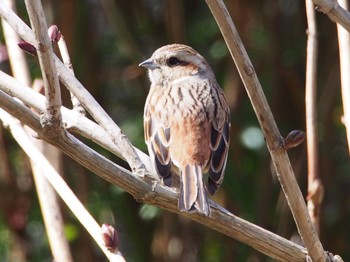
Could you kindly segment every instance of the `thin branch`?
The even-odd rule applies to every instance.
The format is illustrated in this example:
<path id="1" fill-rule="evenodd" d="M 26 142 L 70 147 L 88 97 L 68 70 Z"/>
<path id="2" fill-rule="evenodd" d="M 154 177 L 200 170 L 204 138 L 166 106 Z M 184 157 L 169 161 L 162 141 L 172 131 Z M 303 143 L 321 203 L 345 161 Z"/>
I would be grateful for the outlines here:
<path id="1" fill-rule="evenodd" d="M 7 113 L 0 109 L 0 118 L 9 128 L 13 136 L 17 142 L 34 163 L 39 170 L 38 174 L 43 175 L 47 179 L 80 222 L 87 230 L 108 258 L 111 254 L 104 245 L 101 236 L 101 229 L 99 225 L 85 208 L 55 169 L 47 160 L 45 156 L 39 151 L 29 138 L 27 134 L 19 122 L 14 119 Z M 67 260 L 61 259 L 57 261 L 68 261 Z"/>
<path id="2" fill-rule="evenodd" d="M 10 63 L 12 71 L 13 76 L 21 83 L 26 85 L 30 85 L 31 81 L 30 75 L 24 54 L 18 47 L 17 49 L 17 44 L 21 41 L 18 35 L 6 22 L 2 20 L 2 26 L 8 53 Z M 15 1 L 11 0 L 6 0 L 5 3 L 13 10 L 15 10 Z"/>
<path id="3" fill-rule="evenodd" d="M 64 233 L 64 224 L 58 199 L 54 189 L 42 175 L 40 169 L 31 160 L 32 172 L 38 196 L 50 245 L 54 259 L 58 261 L 73 261 L 69 246 L 68 241 Z M 24 53 L 19 49 L 17 45 L 20 41 L 20 39 L 16 32 L 5 22 L 3 22 L 4 34 L 5 38 L 13 75 L 20 82 L 27 85 L 31 85 L 31 80 L 28 65 Z M 53 163 L 56 163 L 59 167 L 60 156 L 59 158 L 60 153 L 57 148 L 55 148 L 43 141 L 35 140 L 32 142 L 43 152 L 47 151 L 46 157 Z M 12 9 L 15 10 L 15 1 L 7 0 L 7 2 Z"/>
<path id="4" fill-rule="evenodd" d="M 307 21 L 308 27 L 307 33 L 308 37 L 307 42 L 306 76 L 305 93 L 306 123 L 308 171 L 308 190 L 307 205 L 310 217 L 318 233 L 320 229 L 320 207 L 323 196 L 323 188 L 321 180 L 319 179 L 318 162 L 318 153 L 317 110 L 316 100 L 317 98 L 317 54 L 318 50 L 317 35 L 317 29 L 314 6 L 312 0 L 305 0 Z"/>
<path id="5" fill-rule="evenodd" d="M 61 33 L 56 25 L 52 25 L 49 29 L 49 35 L 51 39 L 52 42 L 57 42 L 60 53 L 63 61 L 66 66 L 72 73 L 74 76 L 74 71 L 72 63 L 70 57 L 67 45 L 66 44 L 63 34 Z M 74 94 L 70 92 L 71 99 L 74 110 L 75 110 L 81 114 L 85 115 L 86 114 L 85 110 L 81 105 L 79 101 L 74 95 Z"/>
<path id="6" fill-rule="evenodd" d="M 61 136 L 59 140 L 50 140 L 50 137 L 46 137 L 40 124 L 37 117 L 27 108 L 0 90 L 0 104 L 4 109 L 37 132 L 39 136 L 58 147 L 69 156 L 90 170 L 113 184 L 117 185 L 132 195 L 139 201 L 157 206 L 167 210 L 187 217 L 217 231 L 221 232 L 246 244 L 275 259 L 283 261 L 304 261 L 306 254 L 305 248 L 233 215 L 223 208 L 211 201 L 212 211 L 212 217 L 206 217 L 196 214 L 181 213 L 177 207 L 177 194 L 173 189 L 163 186 L 153 179 L 144 179 L 120 167 L 94 151 L 69 134 Z M 0 75 L 0 86 L 3 90 L 3 77 Z M 65 117 L 63 113 L 63 122 Z"/>
<path id="7" fill-rule="evenodd" d="M 62 107 L 61 111 L 63 115 L 62 122 L 65 128 L 77 133 L 98 144 L 122 159 L 126 160 L 123 156 L 120 151 L 116 149 L 113 142 L 104 130 L 104 129 L 94 122 L 72 110 Z M 43 112 L 45 108 L 45 97 L 28 87 L 19 84 L 15 79 L 1 71 L 0 72 L 0 90 L 2 90 L 9 95 L 20 99 L 25 104 L 35 109 L 40 112 Z M 149 156 L 136 148 L 134 149 L 148 170 L 152 171 L 153 169 L 150 161 Z M 155 179 L 159 178 L 153 171 L 150 175 Z"/>
<path id="8" fill-rule="evenodd" d="M 339 50 L 340 63 L 341 83 L 341 87 L 343 107 L 344 114 L 343 118 L 343 122 L 346 128 L 348 146 L 349 154 L 350 156 L 350 35 L 348 31 L 344 30 L 341 26 L 337 25 L 338 34 Z M 340 0 L 340 4 L 345 8 L 343 9 L 349 9 L 348 2 L 344 0 Z"/>
<path id="9" fill-rule="evenodd" d="M 61 118 L 60 109 L 62 104 L 61 99 L 61 95 L 58 77 L 53 58 L 54 54 L 48 34 L 48 30 L 44 13 L 40 0 L 25 0 L 26 5 L 30 21 L 32 26 L 36 41 L 30 44 L 35 46 L 37 51 L 43 79 L 46 99 L 46 109 L 44 112 L 44 116 L 43 123 L 55 129 L 60 128 L 60 122 Z"/>
<path id="10" fill-rule="evenodd" d="M 44 222 L 52 253 L 53 257 L 55 261 L 69 262 L 73 260 L 69 247 L 68 241 L 64 233 L 64 223 L 58 198 L 56 192 L 44 175 L 52 175 L 49 170 L 39 167 L 37 163 L 29 154 L 33 176 L 37 193 Z M 30 151 L 33 156 L 38 151 L 41 155 L 41 151 L 45 150 L 55 149 L 52 151 L 48 151 L 51 153 L 57 151 L 57 149 L 48 144 L 44 141 L 38 141 L 28 142 L 29 138 L 27 134 L 29 130 L 25 131 L 18 121 L 11 121 L 10 126 L 11 133 L 16 141 L 20 141 L 19 145 L 23 148 L 23 144 L 27 142 L 31 144 L 32 149 Z M 37 148 L 41 145 L 40 150 Z M 47 159 L 45 158 L 46 162 L 49 163 Z"/>
<path id="11" fill-rule="evenodd" d="M 332 21 L 340 25 L 344 28 L 349 32 L 350 32 L 350 13 L 343 8 L 339 5 L 337 0 L 312 0 L 315 5 L 317 10 L 322 12 L 326 14 Z"/>
<path id="12" fill-rule="evenodd" d="M 222 0 L 206 0 L 207 3 L 220 29 L 239 72 L 261 127 L 278 177 L 297 226 L 300 235 L 313 261 L 326 261 L 323 248 L 309 216 L 307 208 L 290 163 L 287 153 L 281 145 L 282 139 L 263 91 L 254 69 L 236 29 L 234 24 Z"/>
<path id="13" fill-rule="evenodd" d="M 104 129 L 107 134 L 108 134 L 115 145 L 116 149 L 124 156 L 133 171 L 142 176 L 148 173 L 140 159 L 129 141 L 118 126 L 114 122 L 111 118 L 96 101 L 92 96 L 78 80 L 74 76 L 64 64 L 54 55 L 55 65 L 60 78 L 64 85 L 76 96 L 83 106 L 90 114 Z M 36 46 L 36 41 L 33 33 L 27 25 L 14 13 L 5 5 L 0 2 L 0 16 L 27 42 L 35 46 Z"/>

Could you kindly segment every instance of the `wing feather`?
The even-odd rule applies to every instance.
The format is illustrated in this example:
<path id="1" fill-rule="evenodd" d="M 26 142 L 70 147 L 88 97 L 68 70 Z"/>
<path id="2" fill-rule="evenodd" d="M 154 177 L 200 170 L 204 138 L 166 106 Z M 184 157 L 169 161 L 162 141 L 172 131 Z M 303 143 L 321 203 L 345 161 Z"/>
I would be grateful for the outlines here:
<path id="1" fill-rule="evenodd" d="M 224 176 L 224 172 L 227 160 L 229 144 L 230 134 L 230 117 L 229 108 L 226 100 L 221 89 L 220 88 L 216 94 L 218 95 L 216 105 L 218 107 L 216 116 L 213 118 L 217 121 L 213 121 L 211 129 L 211 141 L 210 145 L 211 153 L 211 157 L 209 163 L 209 173 L 207 189 L 212 196 L 217 190 L 220 186 L 223 180 Z"/>
<path id="2" fill-rule="evenodd" d="M 145 140 L 148 147 L 149 154 L 154 167 L 165 185 L 171 186 L 172 182 L 171 175 L 171 163 L 169 151 L 169 147 L 171 142 L 170 131 L 169 125 L 163 120 L 168 118 L 154 111 L 158 108 L 154 105 L 152 105 L 152 100 L 148 99 L 146 103 L 144 117 L 144 126 Z"/>

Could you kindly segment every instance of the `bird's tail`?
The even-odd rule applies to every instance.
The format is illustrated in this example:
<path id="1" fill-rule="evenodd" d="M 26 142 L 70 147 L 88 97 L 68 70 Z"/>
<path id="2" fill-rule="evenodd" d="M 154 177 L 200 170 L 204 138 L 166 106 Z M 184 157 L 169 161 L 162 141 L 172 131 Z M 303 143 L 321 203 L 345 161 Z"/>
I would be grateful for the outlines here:
<path id="1" fill-rule="evenodd" d="M 206 193 L 205 188 L 203 183 L 203 179 L 202 170 L 200 166 L 196 165 L 186 165 L 184 169 L 180 170 L 180 193 L 178 206 L 180 211 L 190 212 L 196 210 L 206 216 L 210 216 L 210 210 Z"/>

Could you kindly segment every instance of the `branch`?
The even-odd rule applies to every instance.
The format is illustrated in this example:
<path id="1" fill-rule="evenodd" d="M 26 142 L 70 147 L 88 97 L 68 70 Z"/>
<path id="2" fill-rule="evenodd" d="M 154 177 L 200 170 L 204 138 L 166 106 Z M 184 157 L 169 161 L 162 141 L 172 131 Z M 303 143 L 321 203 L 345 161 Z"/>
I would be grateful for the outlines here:
<path id="1" fill-rule="evenodd" d="M 40 0 L 25 0 L 28 13 L 35 37 L 35 42 L 31 43 L 36 48 L 37 52 L 43 79 L 46 99 L 46 109 L 44 112 L 43 124 L 47 125 L 55 129 L 53 131 L 57 132 L 57 128 L 60 128 L 61 115 L 60 110 L 62 104 L 61 99 L 61 95 L 58 77 L 54 63 L 54 54 L 48 34 L 48 30 L 44 14 Z"/>
<path id="2" fill-rule="evenodd" d="M 97 122 L 97 123 L 101 125 L 105 131 L 110 137 L 113 142 L 116 149 L 126 159 L 132 170 L 142 176 L 148 173 L 140 159 L 129 141 L 118 126 L 113 121 L 110 117 L 96 101 L 92 96 L 78 80 L 74 76 L 66 66 L 54 55 L 54 58 L 56 69 L 60 79 L 63 83 L 75 96 L 83 106 Z M 7 6 L 0 2 L 0 16 L 27 42 L 37 47 L 35 38 L 33 33 L 27 25 L 14 13 Z"/>
<path id="3" fill-rule="evenodd" d="M 38 121 L 38 118 L 26 107 L 2 91 L 0 91 L 0 105 L 4 109 L 37 132 L 39 136 L 58 147 L 65 153 L 78 162 L 107 181 L 120 187 L 135 197 L 137 200 L 160 207 L 174 213 L 187 217 L 204 225 L 238 240 L 249 245 L 263 253 L 275 259 L 283 261 L 304 261 L 306 254 L 305 248 L 235 216 L 211 201 L 212 217 L 206 217 L 196 214 L 181 213 L 177 207 L 177 194 L 173 189 L 163 186 L 153 179 L 145 176 L 144 179 L 113 163 L 109 160 L 92 150 L 77 139 L 67 133 L 54 140 L 50 140 L 50 137 L 46 137 L 43 129 Z M 0 75 L 0 89 L 11 92 L 9 87 L 4 88 L 3 75 Z M 99 130 L 92 130 L 92 135 L 99 133 Z M 65 122 L 65 114 L 63 113 L 62 121 Z"/>
<path id="4" fill-rule="evenodd" d="M 72 65 L 67 46 L 63 36 L 56 25 L 52 25 L 48 30 L 50 38 L 53 43 L 57 43 L 62 59 L 67 68 L 71 71 L 74 76 L 74 74 L 73 65 Z M 86 114 L 85 110 L 81 105 L 78 99 L 70 92 L 71 99 L 73 107 L 76 110 L 81 114 L 85 115 Z"/>
<path id="5" fill-rule="evenodd" d="M 9 60 L 11 67 L 13 76 L 20 82 L 23 84 L 30 85 L 31 81 L 30 75 L 25 57 L 22 51 L 16 45 L 21 41 L 17 33 L 2 19 L 2 26 L 9 58 Z M 15 10 L 15 1 L 9 0 L 5 0 L 6 4 L 12 9 Z"/>
<path id="6" fill-rule="evenodd" d="M 344 113 L 343 122 L 346 128 L 348 148 L 350 156 L 350 73 L 349 75 L 350 69 L 350 36 L 349 32 L 345 30 L 341 26 L 337 25 L 338 34 L 339 50 L 340 63 L 341 83 L 342 100 L 343 104 L 343 109 Z M 340 0 L 340 4 L 346 9 L 348 9 L 348 1 Z"/>
<path id="7" fill-rule="evenodd" d="M 307 147 L 308 173 L 308 188 L 307 205 L 310 217 L 318 233 L 320 229 L 320 207 L 323 196 L 323 188 L 321 180 L 319 179 L 318 164 L 318 143 L 316 99 L 317 99 L 317 54 L 318 50 L 317 35 L 317 30 L 313 0 L 305 0 L 307 21 L 308 26 L 307 33 L 308 38 L 307 43 L 306 75 L 305 94 L 306 122 Z"/>
<path id="8" fill-rule="evenodd" d="M 47 179 L 70 209 L 80 222 L 87 230 L 108 258 L 111 254 L 104 245 L 101 236 L 101 229 L 98 224 L 78 199 L 55 169 L 41 152 L 37 148 L 32 142 L 19 122 L 14 119 L 7 113 L 1 110 L 0 111 L 0 118 L 9 128 L 13 136 L 17 142 L 25 152 L 40 172 L 37 172 L 37 175 L 42 176 L 39 180 L 39 187 L 45 185 L 40 182 Z M 73 260 L 62 259 L 62 255 L 59 254 L 54 257 L 60 261 L 71 261 Z M 55 226 L 52 224 L 47 224 L 49 233 L 50 232 L 49 228 Z"/>
<path id="9" fill-rule="evenodd" d="M 61 111 L 63 115 L 63 124 L 65 128 L 77 133 L 98 144 L 122 159 L 126 160 L 123 156 L 120 151 L 116 149 L 113 142 L 106 133 L 103 128 L 98 125 L 94 122 L 83 116 L 74 110 L 70 110 L 62 106 Z M 20 99 L 25 104 L 35 109 L 40 112 L 44 111 L 45 107 L 45 97 L 28 87 L 19 84 L 15 79 L 1 71 L 0 72 L 0 90 L 2 90 L 9 95 Z M 153 170 L 149 157 L 149 156 L 136 148 L 134 149 L 148 170 Z M 158 176 L 153 171 L 153 178 L 158 180 Z"/>
<path id="10" fill-rule="evenodd" d="M 31 161 L 32 172 L 39 201 L 44 221 L 49 242 L 54 259 L 58 261 L 64 261 L 71 262 L 72 258 L 68 242 L 64 234 L 64 224 L 58 198 L 53 188 L 42 174 L 40 170 L 35 163 Z M 11 64 L 12 72 L 16 79 L 22 83 L 27 85 L 31 85 L 31 80 L 28 66 L 24 52 L 18 48 L 17 44 L 21 41 L 17 34 L 7 23 L 3 21 L 4 35 L 9 56 L 9 60 Z M 57 148 L 55 148 L 43 141 L 33 139 L 33 147 L 37 147 L 40 151 L 44 153 L 49 161 L 55 164 L 57 168 L 60 166 L 60 153 Z M 18 129 L 23 129 L 18 122 L 11 117 L 6 117 L 11 124 L 18 126 Z M 15 0 L 6 0 L 7 4 L 15 11 Z M 27 137 L 24 130 L 22 130 L 23 138 L 21 135 L 21 141 Z M 45 106 L 42 110 L 45 111 Z M 31 132 L 28 129 L 27 132 Z"/>
<path id="11" fill-rule="evenodd" d="M 278 177 L 292 213 L 300 235 L 313 261 L 325 261 L 324 250 L 309 216 L 305 203 L 290 163 L 288 156 L 281 143 L 282 139 L 263 91 L 257 76 L 233 22 L 222 0 L 207 0 L 207 3 L 220 29 L 241 77 L 259 122 L 267 144 Z"/>
<path id="12" fill-rule="evenodd" d="M 349 32 L 350 32 L 350 13 L 348 12 L 343 8 L 339 5 L 337 0 L 312 0 L 315 5 L 317 10 L 322 12 L 326 14 L 330 19 L 331 20 L 336 23 L 339 24 Z"/>

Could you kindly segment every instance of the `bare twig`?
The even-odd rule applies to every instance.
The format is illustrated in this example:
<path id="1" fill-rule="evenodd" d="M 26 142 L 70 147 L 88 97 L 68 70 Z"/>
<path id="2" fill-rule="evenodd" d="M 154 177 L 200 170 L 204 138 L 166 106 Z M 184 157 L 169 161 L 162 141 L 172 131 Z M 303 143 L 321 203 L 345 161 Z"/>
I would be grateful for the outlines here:
<path id="1" fill-rule="evenodd" d="M 13 76 L 21 83 L 26 85 L 30 85 L 31 81 L 29 72 L 23 52 L 17 48 L 17 45 L 21 40 L 18 35 L 7 23 L 2 20 L 2 25 L 4 33 L 7 48 L 9 59 L 11 65 Z M 15 2 L 11 0 L 7 0 L 3 2 L 8 5 L 11 9 L 15 10 Z"/>
<path id="2" fill-rule="evenodd" d="M 46 174 L 50 176 L 52 175 L 49 171 L 39 167 L 37 162 L 32 159 L 29 155 L 35 184 L 35 185 L 39 200 L 42 214 L 53 257 L 55 261 L 69 262 L 73 261 L 68 242 L 64 232 L 64 223 L 58 198 L 56 193 L 52 186 L 44 176 Z M 26 140 L 30 139 L 28 136 L 29 130 L 24 130 L 22 126 L 18 122 L 12 120 L 10 124 L 11 135 L 14 137 L 16 141 L 20 141 L 23 150 L 23 143 L 31 143 L 31 149 L 30 151 L 32 155 L 46 151 L 51 154 L 58 151 L 45 141 L 34 141 L 34 137 L 32 142 Z M 49 158 L 46 153 L 46 158 Z"/>
<path id="3" fill-rule="evenodd" d="M 14 138 L 34 163 L 36 167 L 41 171 L 38 174 L 44 175 L 73 213 L 94 239 L 100 247 L 107 257 L 109 257 L 110 253 L 104 245 L 100 234 L 101 230 L 100 226 L 98 224 L 74 194 L 62 178 L 56 171 L 41 152 L 36 148 L 19 122 L 14 120 L 9 114 L 0 109 L 0 117 L 6 125 L 8 125 Z M 61 259 L 57 261 L 68 261 L 67 260 Z"/>
<path id="4" fill-rule="evenodd" d="M 48 30 L 42 6 L 40 0 L 27 0 L 25 1 L 29 17 L 35 37 L 35 42 L 30 43 L 36 47 L 40 64 L 42 75 L 44 81 L 45 95 L 47 99 L 46 104 L 46 109 L 44 112 L 44 118 L 42 123 L 55 129 L 55 133 L 57 133 L 60 123 L 61 117 L 60 110 L 62 102 L 61 101 L 61 95 L 58 77 L 55 66 L 53 57 L 54 55 L 51 43 L 47 32 Z"/>
<path id="5" fill-rule="evenodd" d="M 346 128 L 348 146 L 349 154 L 350 156 L 350 35 L 348 31 L 344 30 L 341 26 L 337 25 L 338 34 L 339 50 L 340 61 L 341 83 L 342 98 L 344 114 L 343 118 L 343 122 Z M 348 1 L 343 0 L 339 0 L 341 5 L 345 9 L 349 10 Z"/>
<path id="6" fill-rule="evenodd" d="M 221 207 L 211 201 L 212 211 L 212 217 L 204 217 L 197 214 L 193 214 L 181 213 L 177 207 L 177 195 L 174 190 L 163 186 L 152 179 L 143 179 L 118 166 L 89 148 L 78 140 L 70 135 L 60 137 L 60 139 L 50 140 L 50 137 L 46 137 L 39 122 L 38 117 L 27 108 L 0 90 L 0 103 L 3 109 L 9 112 L 23 123 L 29 126 L 38 133 L 38 136 L 48 140 L 72 158 L 93 172 L 110 182 L 119 186 L 134 196 L 138 200 L 163 208 L 167 210 L 187 217 L 204 225 L 238 240 L 249 245 L 263 253 L 273 258 L 283 261 L 305 261 L 306 251 L 303 247 L 296 244 L 233 215 Z M 0 74 L 0 89 L 5 90 L 3 78 Z M 100 130 L 92 130 L 93 134 L 98 133 Z M 63 122 L 65 117 L 63 113 Z"/>
<path id="7" fill-rule="evenodd" d="M 66 43 L 64 39 L 64 37 L 56 25 L 52 25 L 48 30 L 50 38 L 52 42 L 57 42 L 60 53 L 63 61 L 66 66 L 72 73 L 74 76 L 74 73 L 73 66 L 71 61 Z M 84 109 L 81 105 L 79 101 L 74 95 L 74 94 L 70 92 L 71 99 L 72 103 L 74 109 L 81 114 L 85 115 L 86 113 Z"/>
<path id="8" fill-rule="evenodd" d="M 324 254 L 324 250 L 309 216 L 302 194 L 296 180 L 287 154 L 282 146 L 280 134 L 256 74 L 233 22 L 222 0 L 206 0 L 207 3 L 217 22 L 239 72 L 265 137 L 276 171 L 278 177 L 292 213 L 300 235 L 313 261 L 326 261 Z"/>
<path id="9" fill-rule="evenodd" d="M 308 37 L 307 44 L 306 77 L 305 92 L 306 123 L 308 166 L 308 190 L 307 205 L 310 217 L 318 233 L 319 233 L 320 207 L 323 195 L 323 188 L 321 180 L 319 179 L 318 162 L 318 148 L 317 115 L 317 108 L 316 104 L 317 94 L 317 54 L 318 50 L 317 35 L 317 30 L 313 0 L 305 0 L 307 21 L 308 26 L 307 33 Z"/>
<path id="10" fill-rule="evenodd" d="M 33 161 L 31 161 L 32 171 L 40 204 L 50 245 L 54 259 L 57 261 L 73 261 L 69 248 L 68 240 L 66 238 L 64 234 L 64 224 L 58 199 L 54 190 L 48 182 L 42 175 L 40 170 Z M 17 46 L 17 44 L 20 40 L 17 34 L 7 23 L 3 22 L 3 27 L 7 29 L 3 31 L 6 41 L 7 49 L 9 52 L 9 58 L 12 68 L 12 72 L 16 79 L 26 85 L 30 85 L 31 81 L 28 66 L 26 62 L 25 55 Z M 47 150 L 47 154 L 45 154 L 50 161 L 55 163 L 59 166 L 60 157 L 59 159 L 60 152 L 55 148 L 43 141 L 36 140 L 32 142 L 43 152 Z M 12 5 L 12 9 L 15 9 L 14 1 L 8 0 L 7 2 Z"/>
<path id="11" fill-rule="evenodd" d="M 115 154 L 117 156 L 125 160 L 120 151 L 116 150 L 114 144 L 103 128 L 98 125 L 87 118 L 83 117 L 76 112 L 63 107 L 62 107 L 61 111 L 63 115 L 63 124 L 65 128 L 76 132 L 90 140 L 96 143 Z M 25 86 L 21 85 L 8 75 L 1 71 L 0 72 L 0 90 L 2 90 L 9 95 L 16 97 L 22 101 L 27 105 L 41 112 L 45 109 L 45 97 Z M 149 156 L 136 148 L 134 149 L 148 170 L 153 170 L 149 157 Z M 153 179 L 157 179 L 158 177 L 153 171 Z"/>
<path id="12" fill-rule="evenodd" d="M 62 82 L 78 99 L 83 106 L 90 114 L 104 129 L 107 134 L 108 134 L 115 145 L 116 149 L 127 161 L 133 171 L 142 176 L 148 173 L 140 159 L 129 141 L 119 128 L 110 117 L 96 101 L 80 82 L 79 82 L 69 70 L 55 55 L 54 58 L 57 71 Z M 27 25 L 14 13 L 7 6 L 0 2 L 0 16 L 27 42 L 35 46 L 37 44 L 33 33 Z"/>
<path id="13" fill-rule="evenodd" d="M 334 22 L 341 25 L 344 28 L 349 32 L 350 32 L 350 13 L 346 11 L 347 10 L 343 8 L 339 5 L 337 0 L 312 0 L 316 7 L 316 9 L 328 15 L 329 18 Z"/>

